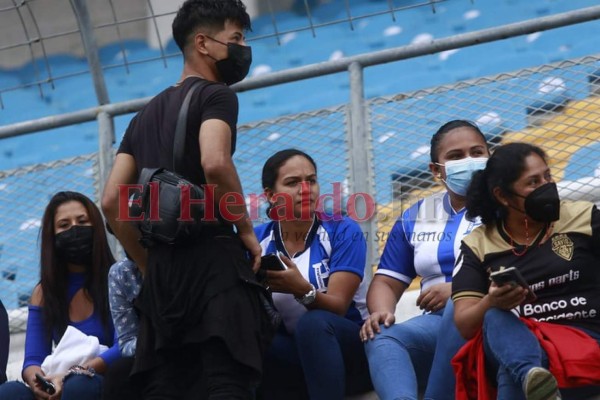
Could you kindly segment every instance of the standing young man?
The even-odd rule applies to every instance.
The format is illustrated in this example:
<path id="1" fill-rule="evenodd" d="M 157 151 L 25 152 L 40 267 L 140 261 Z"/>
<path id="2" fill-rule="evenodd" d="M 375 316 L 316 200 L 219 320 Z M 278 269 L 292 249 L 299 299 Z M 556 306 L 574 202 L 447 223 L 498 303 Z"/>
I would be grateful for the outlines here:
<path id="1" fill-rule="evenodd" d="M 229 202 L 226 209 L 230 219 L 215 227 L 204 228 L 194 243 L 182 245 L 156 245 L 145 250 L 139 243 L 139 231 L 129 222 L 119 220 L 119 189 L 120 185 L 136 183 L 142 169 L 160 167 L 171 169 L 173 162 L 173 142 L 178 113 L 185 96 L 195 82 L 202 81 L 192 97 L 187 122 L 184 171 L 177 171 L 197 185 L 210 184 L 214 189 L 214 210 L 218 217 L 223 198 L 243 198 L 241 184 L 231 157 L 235 149 L 238 108 L 237 96 L 228 86 L 243 79 L 249 71 L 252 50 L 245 43 L 244 32 L 250 29 L 250 19 L 241 0 L 186 0 L 173 21 L 173 37 L 183 53 L 184 66 L 180 81 L 159 94 L 133 118 L 122 141 L 102 199 L 103 209 L 114 233 L 145 274 L 143 286 L 137 301 L 141 314 L 139 337 L 132 376 L 141 384 L 144 399 L 178 399 L 200 380 L 209 399 L 248 399 L 261 374 L 262 353 L 266 336 L 264 313 L 258 300 L 253 271 L 259 268 L 261 251 L 243 202 Z"/>

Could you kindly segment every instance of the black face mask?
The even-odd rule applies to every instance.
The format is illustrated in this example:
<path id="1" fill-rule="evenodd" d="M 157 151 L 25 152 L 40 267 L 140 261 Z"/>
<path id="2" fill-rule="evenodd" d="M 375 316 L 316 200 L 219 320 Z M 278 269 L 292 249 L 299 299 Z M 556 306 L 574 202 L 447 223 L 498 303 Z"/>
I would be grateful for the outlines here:
<path id="1" fill-rule="evenodd" d="M 525 213 L 537 222 L 552 222 L 558 220 L 560 216 L 560 200 L 556 184 L 553 181 L 540 186 L 525 197 L 518 195 L 517 196 L 525 198 Z"/>
<path id="2" fill-rule="evenodd" d="M 67 263 L 78 265 L 91 265 L 92 261 L 93 243 L 93 227 L 84 225 L 76 225 L 65 231 L 56 234 L 55 239 L 55 245 L 59 258 Z"/>
<path id="3" fill-rule="evenodd" d="M 216 42 L 227 46 L 228 50 L 228 57 L 221 60 L 217 60 L 215 64 L 220 77 L 225 84 L 231 85 L 244 79 L 248 74 L 252 61 L 252 51 L 250 46 L 245 46 L 234 43 L 225 43 L 208 36 L 207 37 Z"/>

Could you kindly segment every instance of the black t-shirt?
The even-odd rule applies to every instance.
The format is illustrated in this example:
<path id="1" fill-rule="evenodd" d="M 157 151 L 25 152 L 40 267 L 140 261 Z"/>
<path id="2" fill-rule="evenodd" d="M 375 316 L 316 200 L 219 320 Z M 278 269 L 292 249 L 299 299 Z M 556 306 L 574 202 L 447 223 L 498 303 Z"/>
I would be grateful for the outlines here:
<path id="1" fill-rule="evenodd" d="M 488 293 L 490 272 L 496 271 L 504 267 L 514 266 L 519 270 L 537 297 L 533 303 L 520 305 L 516 310 L 521 316 L 554 323 L 584 327 L 600 333 L 600 211 L 590 202 L 568 202 L 561 202 L 560 219 L 556 221 L 547 240 L 543 241 L 543 232 L 520 257 L 514 253 L 520 254 L 526 249 L 520 245 L 514 252 L 508 236 L 500 226 L 480 226 L 462 240 L 460 255 L 457 259 L 452 281 L 452 300 L 469 297 L 474 298 L 481 298 Z"/>
<path id="2" fill-rule="evenodd" d="M 143 168 L 157 168 L 162 167 L 172 171 L 173 165 L 173 149 L 175 129 L 180 108 L 185 96 L 193 83 L 202 79 L 195 77 L 189 77 L 179 86 L 173 86 L 166 89 L 153 98 L 131 121 L 119 147 L 118 153 L 130 154 L 135 158 L 138 175 Z M 231 130 L 232 136 L 231 141 L 232 145 L 231 154 L 235 152 L 237 118 L 238 114 L 238 101 L 237 96 L 229 87 L 224 84 L 216 82 L 205 81 L 196 90 L 191 100 L 188 113 L 186 139 L 183 171 L 177 171 L 196 184 L 206 183 L 200 162 L 199 131 L 201 123 L 210 119 L 218 119 L 227 123 Z"/>

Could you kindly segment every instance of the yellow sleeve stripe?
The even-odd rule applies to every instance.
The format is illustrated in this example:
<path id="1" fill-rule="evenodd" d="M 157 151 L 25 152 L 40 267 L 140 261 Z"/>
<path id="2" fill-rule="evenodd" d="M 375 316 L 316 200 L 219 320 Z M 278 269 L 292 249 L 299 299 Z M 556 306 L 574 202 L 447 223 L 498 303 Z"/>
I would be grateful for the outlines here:
<path id="1" fill-rule="evenodd" d="M 485 295 L 484 293 L 473 291 L 462 291 L 460 292 L 454 293 L 452 296 L 452 300 L 455 301 L 459 299 L 470 298 L 475 298 L 480 299 L 484 297 Z"/>

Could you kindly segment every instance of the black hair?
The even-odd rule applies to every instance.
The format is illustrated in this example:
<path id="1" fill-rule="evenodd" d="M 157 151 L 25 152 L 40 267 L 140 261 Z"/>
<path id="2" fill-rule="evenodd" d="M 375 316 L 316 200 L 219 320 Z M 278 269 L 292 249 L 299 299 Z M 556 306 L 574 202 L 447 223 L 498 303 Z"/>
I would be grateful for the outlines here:
<path id="1" fill-rule="evenodd" d="M 108 300 L 108 273 L 111 266 L 115 261 L 108 244 L 101 212 L 95 204 L 86 196 L 78 192 L 62 191 L 53 195 L 45 209 L 40 230 L 41 247 L 41 254 L 40 261 L 41 265 L 40 280 L 43 302 L 43 321 L 49 339 L 55 331 L 60 337 L 64 333 L 69 323 L 67 290 L 68 270 L 66 262 L 58 257 L 55 241 L 55 235 L 54 219 L 58 208 L 63 204 L 73 201 L 79 202 L 85 207 L 93 229 L 93 242 L 92 265 L 86 271 L 84 286 L 94 305 L 94 312 L 98 313 L 106 333 L 108 333 L 112 322 Z M 109 340 L 113 338 L 108 336 Z"/>
<path id="2" fill-rule="evenodd" d="M 273 188 L 277 180 L 280 167 L 289 159 L 295 156 L 301 156 L 307 159 L 313 166 L 316 174 L 317 170 L 317 166 L 313 158 L 306 153 L 300 150 L 291 148 L 279 151 L 272 155 L 265 163 L 262 170 L 262 185 L 263 189 L 269 188 Z"/>
<path id="3" fill-rule="evenodd" d="M 240 0 L 187 0 L 182 4 L 177 13 L 172 24 L 172 31 L 174 40 L 185 56 L 185 48 L 191 35 L 195 34 L 199 28 L 204 28 L 209 33 L 217 32 L 223 29 L 227 20 L 237 23 L 246 31 L 251 30 L 251 22 L 245 6 Z"/>
<path id="4" fill-rule="evenodd" d="M 546 153 L 540 148 L 532 144 L 517 142 L 498 146 L 488 160 L 485 169 L 474 173 L 466 195 L 467 218 L 471 220 L 479 216 L 484 224 L 503 219 L 506 215 L 506 208 L 497 201 L 492 190 L 497 187 L 504 193 L 513 193 L 512 185 L 519 179 L 525 168 L 525 159 L 532 154 L 537 154 L 547 163 Z"/>
<path id="5" fill-rule="evenodd" d="M 431 138 L 430 155 L 432 163 L 437 163 L 439 159 L 439 147 L 441 142 L 448 132 L 452 131 L 454 129 L 462 127 L 467 127 L 472 129 L 482 137 L 483 141 L 487 143 L 485 136 L 480 129 L 475 123 L 465 120 L 453 120 L 443 124 Z"/>

